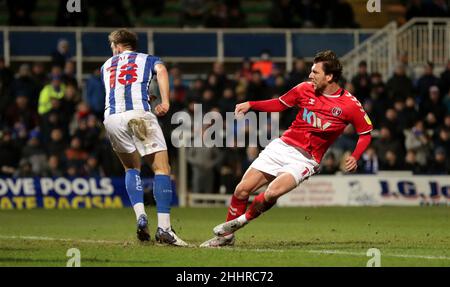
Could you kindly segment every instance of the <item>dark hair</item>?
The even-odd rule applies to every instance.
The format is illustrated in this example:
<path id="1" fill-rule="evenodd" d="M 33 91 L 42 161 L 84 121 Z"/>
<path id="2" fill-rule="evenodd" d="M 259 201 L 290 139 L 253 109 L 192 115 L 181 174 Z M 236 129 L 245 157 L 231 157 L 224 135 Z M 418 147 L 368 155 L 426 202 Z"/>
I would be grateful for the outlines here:
<path id="1" fill-rule="evenodd" d="M 324 62 L 323 63 L 323 68 L 326 75 L 332 74 L 333 76 L 332 82 L 338 82 L 342 74 L 342 65 L 333 51 L 329 50 L 325 50 L 320 52 L 315 55 L 314 59 L 314 63 Z"/>
<path id="2" fill-rule="evenodd" d="M 126 29 L 120 29 L 114 31 L 109 34 L 108 38 L 109 42 L 115 44 L 115 45 L 120 44 L 129 47 L 133 50 L 137 50 L 137 34 L 133 32 Z"/>

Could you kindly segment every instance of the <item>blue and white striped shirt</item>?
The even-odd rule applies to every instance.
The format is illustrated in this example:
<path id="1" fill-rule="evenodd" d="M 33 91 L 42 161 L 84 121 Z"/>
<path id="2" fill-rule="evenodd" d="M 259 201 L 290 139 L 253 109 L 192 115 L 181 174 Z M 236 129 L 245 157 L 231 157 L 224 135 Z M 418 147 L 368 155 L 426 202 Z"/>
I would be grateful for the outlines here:
<path id="1" fill-rule="evenodd" d="M 110 115 L 131 110 L 138 110 L 151 111 L 150 106 L 148 102 L 149 98 L 149 87 L 152 79 L 156 73 L 154 69 L 156 64 L 163 64 L 160 58 L 152 55 L 130 51 L 124 51 L 123 53 L 114 56 L 107 60 L 101 68 L 101 73 L 102 81 L 105 87 L 106 98 L 105 99 L 105 118 Z"/>

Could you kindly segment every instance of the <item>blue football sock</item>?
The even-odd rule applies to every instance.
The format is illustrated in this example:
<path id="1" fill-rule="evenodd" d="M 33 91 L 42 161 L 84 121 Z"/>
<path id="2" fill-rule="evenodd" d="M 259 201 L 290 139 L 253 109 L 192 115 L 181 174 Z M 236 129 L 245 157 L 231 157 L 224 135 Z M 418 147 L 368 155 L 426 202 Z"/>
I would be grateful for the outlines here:
<path id="1" fill-rule="evenodd" d="M 170 176 L 166 175 L 157 174 L 154 178 L 153 194 L 156 202 L 157 212 L 160 213 L 170 213 L 170 209 L 172 200 L 172 186 Z"/>
<path id="2" fill-rule="evenodd" d="M 141 184 L 140 171 L 135 169 L 129 169 L 126 173 L 125 180 L 126 188 L 130 201 L 132 205 L 133 206 L 138 203 L 142 203 L 143 205 L 143 189 Z"/>

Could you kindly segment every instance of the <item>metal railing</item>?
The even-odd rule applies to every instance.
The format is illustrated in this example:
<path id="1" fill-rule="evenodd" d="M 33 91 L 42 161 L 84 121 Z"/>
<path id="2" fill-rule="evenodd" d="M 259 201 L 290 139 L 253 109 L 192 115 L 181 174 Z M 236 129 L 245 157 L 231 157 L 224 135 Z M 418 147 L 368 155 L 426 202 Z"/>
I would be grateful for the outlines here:
<path id="1" fill-rule="evenodd" d="M 450 58 L 450 18 L 414 18 L 398 29 L 396 23 L 392 22 L 376 33 L 356 48 L 342 57 L 342 62 L 344 66 L 344 75 L 348 80 L 357 73 L 359 61 L 364 60 L 367 62 L 369 72 L 380 72 L 384 80 L 387 80 L 392 74 L 397 63 L 398 56 L 402 54 L 407 54 L 408 63 L 413 67 L 424 65 L 426 62 L 431 61 L 437 65 L 444 65 L 446 61 Z"/>
<path id="2" fill-rule="evenodd" d="M 187 29 L 181 28 L 136 28 L 132 30 L 143 35 L 143 40 L 144 51 L 150 54 L 158 53 L 166 62 L 189 63 L 199 63 L 228 62 L 232 63 L 242 61 L 243 55 L 235 56 L 227 55 L 226 46 L 231 44 L 225 40 L 227 36 L 246 34 L 255 36 L 278 35 L 282 37 L 280 44 L 284 46 L 283 52 L 273 56 L 275 62 L 285 64 L 287 71 L 291 70 L 295 57 L 302 57 L 310 61 L 313 56 L 312 52 L 302 52 L 302 47 L 314 45 L 314 41 L 305 40 L 312 35 L 320 37 L 328 34 L 332 37 L 344 36 L 345 42 L 334 41 L 335 46 L 343 45 L 347 47 L 356 47 L 364 40 L 366 36 L 374 33 L 376 29 L 275 29 L 265 28 L 243 29 L 197 29 L 191 28 Z M 34 61 L 51 61 L 50 54 L 28 54 L 24 55 L 14 54 L 15 45 L 26 45 L 23 43 L 17 44 L 12 41 L 12 35 L 25 32 L 48 33 L 69 33 L 74 40 L 73 54 L 77 69 L 77 79 L 81 83 L 84 63 L 105 61 L 108 56 L 88 55 L 85 50 L 84 36 L 96 33 L 110 33 L 115 28 L 71 27 L 18 27 L 0 26 L 0 32 L 3 37 L 3 44 L 0 48 L 3 52 L 3 56 L 7 65 L 11 62 Z M 214 35 L 215 50 L 209 55 L 188 56 L 160 55 L 161 51 L 157 51 L 158 43 L 154 40 L 155 36 L 170 34 L 207 34 Z M 249 58 L 256 59 L 265 47 L 261 45 L 259 52 L 255 53 Z M 109 43 L 99 43 L 99 50 L 103 51 Z M 179 43 L 181 52 L 185 43 Z M 29 45 L 39 44 L 30 41 Z M 236 43 L 237 47 L 243 43 Z M 275 43 L 266 43 L 270 45 Z"/>

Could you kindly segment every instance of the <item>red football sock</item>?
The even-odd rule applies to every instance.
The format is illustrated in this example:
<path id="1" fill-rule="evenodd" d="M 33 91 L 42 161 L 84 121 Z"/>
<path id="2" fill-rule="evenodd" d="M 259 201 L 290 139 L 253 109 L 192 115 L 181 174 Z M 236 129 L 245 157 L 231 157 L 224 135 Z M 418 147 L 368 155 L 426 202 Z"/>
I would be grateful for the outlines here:
<path id="1" fill-rule="evenodd" d="M 239 199 L 233 194 L 230 205 L 229 207 L 227 216 L 226 221 L 229 221 L 234 219 L 240 216 L 245 213 L 247 206 L 248 201 L 248 197 L 245 199 Z"/>
<path id="2" fill-rule="evenodd" d="M 254 219 L 260 215 L 264 212 L 270 209 L 276 202 L 276 200 L 272 202 L 270 202 L 266 201 L 264 196 L 265 192 L 261 193 L 255 197 L 252 203 L 248 209 L 245 214 L 246 219 L 250 221 L 250 220 Z"/>

